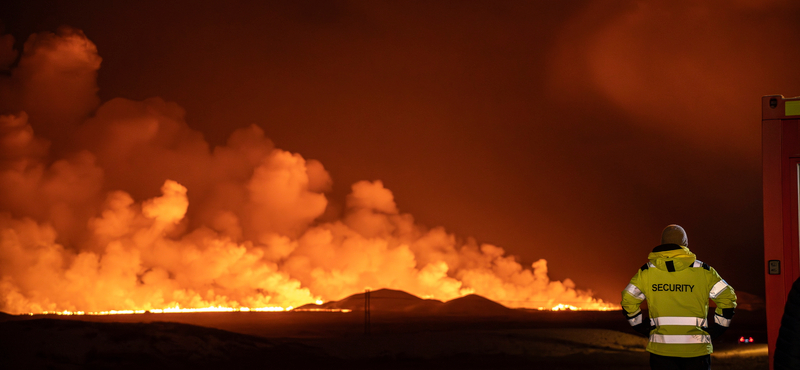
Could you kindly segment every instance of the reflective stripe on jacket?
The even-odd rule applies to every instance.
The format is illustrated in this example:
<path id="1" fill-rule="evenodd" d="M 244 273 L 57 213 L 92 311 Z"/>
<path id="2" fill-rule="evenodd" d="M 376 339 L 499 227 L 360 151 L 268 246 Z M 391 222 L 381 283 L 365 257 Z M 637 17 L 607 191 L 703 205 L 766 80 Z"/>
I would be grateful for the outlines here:
<path id="1" fill-rule="evenodd" d="M 669 245 L 665 245 L 662 251 L 650 253 L 648 257 L 650 262 L 642 267 L 622 292 L 622 305 L 631 325 L 641 324 L 640 305 L 646 298 L 648 305 L 651 327 L 647 351 L 663 356 L 684 357 L 702 356 L 713 352 L 710 336 L 706 330 L 708 325 L 707 318 L 710 297 L 717 305 L 714 317 L 714 323 L 727 327 L 731 321 L 722 316 L 722 309 L 736 308 L 736 296 L 732 287 L 725 282 L 713 268 L 697 260 L 695 255 L 686 247 L 675 245 L 672 250 Z"/>

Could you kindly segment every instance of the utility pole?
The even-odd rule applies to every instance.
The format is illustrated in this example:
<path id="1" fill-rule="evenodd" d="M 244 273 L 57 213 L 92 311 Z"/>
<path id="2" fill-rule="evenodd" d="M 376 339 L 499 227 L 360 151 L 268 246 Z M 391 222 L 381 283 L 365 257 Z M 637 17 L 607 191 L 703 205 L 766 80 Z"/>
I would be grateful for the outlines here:
<path id="1" fill-rule="evenodd" d="M 371 329 L 370 306 L 370 290 L 366 289 L 364 294 L 365 300 L 365 323 L 364 321 L 365 328 L 364 326 L 365 335 L 370 335 Z"/>

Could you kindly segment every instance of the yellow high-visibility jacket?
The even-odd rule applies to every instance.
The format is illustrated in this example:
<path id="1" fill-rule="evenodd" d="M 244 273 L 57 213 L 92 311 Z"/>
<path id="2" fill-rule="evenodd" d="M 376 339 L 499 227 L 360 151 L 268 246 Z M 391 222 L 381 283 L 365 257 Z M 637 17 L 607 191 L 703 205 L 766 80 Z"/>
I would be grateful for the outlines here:
<path id="1" fill-rule="evenodd" d="M 717 306 L 714 317 L 714 324 L 727 329 L 730 324 L 736 304 L 736 296 L 734 290 L 713 268 L 702 262 L 685 246 L 671 245 L 662 245 L 648 255 L 649 262 L 641 267 L 622 293 L 622 307 L 631 326 L 642 325 L 643 316 L 640 306 L 643 300 L 647 300 L 650 319 L 649 341 L 646 350 L 657 355 L 679 357 L 696 357 L 712 353 L 713 349 L 709 332 L 707 318 L 710 298 Z"/>

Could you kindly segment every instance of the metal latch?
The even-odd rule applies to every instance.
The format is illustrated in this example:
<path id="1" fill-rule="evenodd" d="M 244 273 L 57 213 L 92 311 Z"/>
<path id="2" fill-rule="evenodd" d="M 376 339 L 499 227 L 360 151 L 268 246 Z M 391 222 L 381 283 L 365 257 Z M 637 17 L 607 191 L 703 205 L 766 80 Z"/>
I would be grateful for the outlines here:
<path id="1" fill-rule="evenodd" d="M 778 260 L 769 260 L 768 263 L 768 274 L 771 275 L 778 275 L 781 273 L 780 270 L 780 261 Z"/>

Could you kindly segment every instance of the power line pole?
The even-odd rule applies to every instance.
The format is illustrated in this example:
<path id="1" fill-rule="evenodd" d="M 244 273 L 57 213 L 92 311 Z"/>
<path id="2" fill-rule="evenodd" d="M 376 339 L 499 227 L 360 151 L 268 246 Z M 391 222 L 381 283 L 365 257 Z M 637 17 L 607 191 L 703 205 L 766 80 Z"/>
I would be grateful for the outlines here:
<path id="1" fill-rule="evenodd" d="M 365 335 L 370 335 L 371 330 L 370 305 L 370 290 L 366 289 L 364 294 L 365 300 L 365 325 L 364 329 L 365 331 Z"/>

